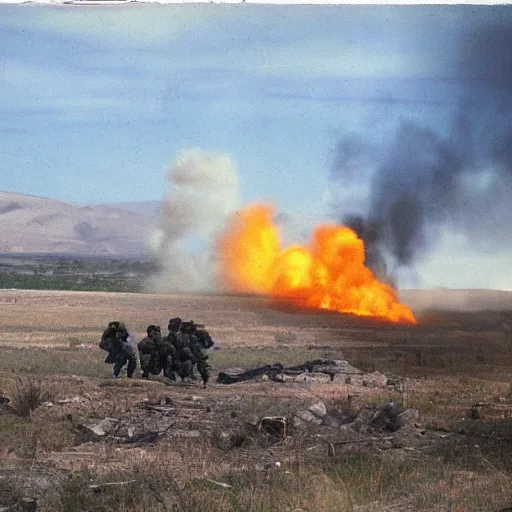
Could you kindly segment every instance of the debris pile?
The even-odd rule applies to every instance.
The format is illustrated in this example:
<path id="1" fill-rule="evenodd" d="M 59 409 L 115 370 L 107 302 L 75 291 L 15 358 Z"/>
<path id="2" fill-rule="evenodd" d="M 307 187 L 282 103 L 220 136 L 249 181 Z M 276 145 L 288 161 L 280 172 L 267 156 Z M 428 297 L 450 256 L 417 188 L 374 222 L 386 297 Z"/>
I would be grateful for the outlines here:
<path id="1" fill-rule="evenodd" d="M 365 373 L 352 366 L 346 360 L 315 360 L 313 361 L 308 361 L 303 364 L 289 367 L 285 367 L 280 363 L 270 364 L 255 368 L 241 371 L 233 370 L 227 370 L 219 373 L 217 379 L 217 383 L 230 384 L 261 378 L 282 382 L 293 381 L 304 381 L 309 379 L 315 374 L 322 374 L 329 377 L 332 382 L 336 375 L 351 376 L 360 376 Z"/>

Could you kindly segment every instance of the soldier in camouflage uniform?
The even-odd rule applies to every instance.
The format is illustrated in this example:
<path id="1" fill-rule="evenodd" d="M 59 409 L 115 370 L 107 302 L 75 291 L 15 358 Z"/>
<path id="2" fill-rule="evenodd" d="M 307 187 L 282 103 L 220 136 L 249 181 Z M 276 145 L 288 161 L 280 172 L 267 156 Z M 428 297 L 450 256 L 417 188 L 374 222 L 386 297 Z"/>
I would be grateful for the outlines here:
<path id="1" fill-rule="evenodd" d="M 174 375 L 176 372 L 182 380 L 189 378 L 193 380 L 196 380 L 193 370 L 196 359 L 191 348 L 189 337 L 182 329 L 182 325 L 183 323 L 180 318 L 174 318 L 169 321 L 169 333 L 166 339 L 174 347 L 175 351 L 172 357 L 172 363 L 169 371 Z"/>
<path id="2" fill-rule="evenodd" d="M 214 345 L 213 341 L 207 331 L 206 331 L 192 321 L 188 322 L 183 322 L 181 326 L 182 332 L 187 336 L 190 349 L 194 357 L 197 369 L 203 381 L 203 387 L 205 387 L 209 379 L 209 366 L 207 362 L 209 356 L 204 351 Z"/>
<path id="3" fill-rule="evenodd" d="M 159 337 L 157 345 L 161 368 L 163 369 L 164 376 L 173 381 L 176 381 L 177 363 L 177 351 L 174 344 L 174 332 L 178 331 L 181 320 L 178 318 L 170 320 L 168 325 L 169 333 L 165 338 Z"/>
<path id="4" fill-rule="evenodd" d="M 164 341 L 165 352 L 164 375 L 172 381 L 176 381 L 176 374 L 179 373 L 180 361 L 178 355 L 178 351 L 176 347 L 177 343 L 177 333 L 179 332 L 181 324 L 181 317 L 170 318 L 168 325 L 168 333 Z"/>
<path id="5" fill-rule="evenodd" d="M 156 375 L 160 374 L 162 367 L 160 353 L 160 347 L 163 341 L 162 339 L 160 326 L 155 325 L 150 325 L 147 329 L 147 336 L 141 340 L 138 344 L 139 357 L 142 374 L 142 379 L 148 379 L 150 373 Z"/>
<path id="6" fill-rule="evenodd" d="M 104 362 L 108 364 L 114 364 L 113 372 L 115 377 L 118 378 L 122 368 L 127 364 L 127 377 L 132 378 L 137 365 L 135 353 L 133 349 L 128 342 L 129 333 L 124 324 L 118 321 L 109 322 L 107 329 L 103 333 L 99 345 L 102 349 L 108 351 L 108 355 Z"/>

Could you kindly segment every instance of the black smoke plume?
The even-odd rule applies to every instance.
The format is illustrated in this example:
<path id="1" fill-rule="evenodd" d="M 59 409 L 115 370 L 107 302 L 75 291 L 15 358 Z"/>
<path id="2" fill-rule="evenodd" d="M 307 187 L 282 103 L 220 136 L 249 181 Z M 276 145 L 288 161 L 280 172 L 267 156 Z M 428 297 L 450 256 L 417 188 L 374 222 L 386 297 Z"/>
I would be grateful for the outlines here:
<path id="1" fill-rule="evenodd" d="M 331 181 L 340 184 L 354 183 L 364 166 L 374 170 L 366 212 L 361 215 L 347 210 L 342 203 L 335 205 L 339 220 L 354 228 L 367 245 L 367 265 L 382 277 L 384 255 L 390 256 L 394 266 L 412 266 L 435 242 L 440 229 L 445 225 L 464 234 L 475 250 L 512 247 L 512 97 L 512 10 L 500 11 L 488 21 L 462 29 L 456 50 L 454 74 L 457 85 L 458 95 L 450 125 L 441 131 L 413 120 L 401 119 L 391 139 L 385 144 L 373 142 L 360 135 L 351 134 L 338 141 L 331 171 Z"/>

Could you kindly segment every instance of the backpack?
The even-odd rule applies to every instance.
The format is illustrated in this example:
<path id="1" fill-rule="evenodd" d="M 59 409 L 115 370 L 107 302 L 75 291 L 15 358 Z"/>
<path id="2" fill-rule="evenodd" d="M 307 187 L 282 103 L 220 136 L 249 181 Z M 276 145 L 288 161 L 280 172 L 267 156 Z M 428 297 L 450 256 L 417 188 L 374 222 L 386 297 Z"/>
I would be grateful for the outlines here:
<path id="1" fill-rule="evenodd" d="M 101 339 L 99 343 L 99 348 L 108 352 L 111 352 L 114 348 L 114 338 L 116 334 L 116 330 L 110 327 L 103 332 Z"/>
<path id="2" fill-rule="evenodd" d="M 105 339 L 101 339 L 99 343 L 99 348 L 108 352 L 111 352 L 113 349 L 113 340 L 109 338 L 103 338 Z"/>

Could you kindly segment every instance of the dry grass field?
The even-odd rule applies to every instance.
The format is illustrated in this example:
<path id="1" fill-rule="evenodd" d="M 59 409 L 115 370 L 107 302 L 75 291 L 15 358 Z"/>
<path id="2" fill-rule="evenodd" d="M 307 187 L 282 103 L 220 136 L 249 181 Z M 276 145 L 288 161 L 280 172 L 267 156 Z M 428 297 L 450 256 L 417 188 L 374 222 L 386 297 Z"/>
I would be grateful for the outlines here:
<path id="1" fill-rule="evenodd" d="M 327 313 L 303 312 L 253 296 L 174 296 L 137 294 L 1 290 L 0 301 L 0 510 L 81 511 L 250 511 L 259 512 L 388 511 L 499 512 L 512 508 L 512 293 L 487 291 L 403 291 L 400 298 L 417 314 L 418 326 L 392 325 L 373 320 Z M 121 319 L 139 340 L 149 324 L 160 324 L 163 332 L 173 316 L 204 323 L 221 350 L 210 351 L 211 379 L 206 390 L 199 382 L 168 383 L 161 377 L 111 380 L 111 367 L 103 363 L 106 354 L 96 344 L 108 321 Z M 215 382 L 219 371 L 253 368 L 277 362 L 291 366 L 318 360 L 345 360 L 361 372 L 350 374 L 305 373 L 281 381 L 261 377 L 229 385 Z M 396 429 L 383 422 L 389 402 L 396 404 L 403 420 Z"/>

